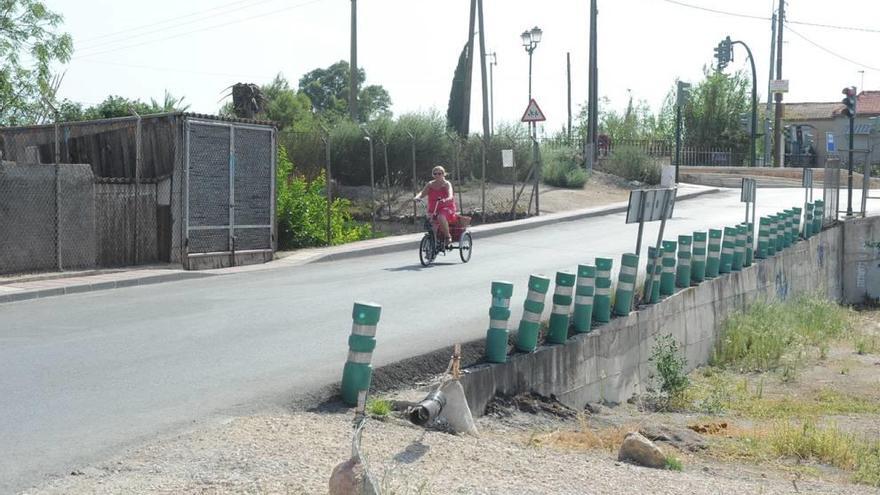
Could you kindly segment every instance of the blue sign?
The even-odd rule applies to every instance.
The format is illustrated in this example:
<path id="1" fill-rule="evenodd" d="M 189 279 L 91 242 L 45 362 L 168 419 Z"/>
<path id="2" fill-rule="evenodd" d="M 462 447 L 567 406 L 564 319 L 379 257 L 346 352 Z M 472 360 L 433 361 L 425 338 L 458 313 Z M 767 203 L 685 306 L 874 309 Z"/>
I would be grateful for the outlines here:
<path id="1" fill-rule="evenodd" d="M 833 133 L 827 132 L 826 135 L 826 152 L 831 153 L 836 152 L 836 147 Z"/>

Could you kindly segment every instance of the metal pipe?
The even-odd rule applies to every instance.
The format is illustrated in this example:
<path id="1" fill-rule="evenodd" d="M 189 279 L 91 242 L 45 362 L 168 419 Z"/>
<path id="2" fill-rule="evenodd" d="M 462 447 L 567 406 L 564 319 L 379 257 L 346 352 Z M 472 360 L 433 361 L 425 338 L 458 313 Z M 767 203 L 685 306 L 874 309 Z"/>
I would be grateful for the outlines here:
<path id="1" fill-rule="evenodd" d="M 419 426 L 423 426 L 427 424 L 438 416 L 446 404 L 446 399 L 444 394 L 438 389 L 437 389 L 416 405 L 411 408 L 408 413 L 409 420 L 414 424 Z"/>

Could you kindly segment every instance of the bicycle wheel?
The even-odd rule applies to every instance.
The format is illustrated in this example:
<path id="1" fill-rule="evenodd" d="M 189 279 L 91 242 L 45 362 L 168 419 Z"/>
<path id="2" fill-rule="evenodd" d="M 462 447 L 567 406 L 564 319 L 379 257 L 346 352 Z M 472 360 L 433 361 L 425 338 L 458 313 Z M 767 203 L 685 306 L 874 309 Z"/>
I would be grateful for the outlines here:
<path id="1" fill-rule="evenodd" d="M 463 233 L 459 242 L 459 251 L 462 262 L 466 263 L 470 260 L 472 252 L 472 235 L 468 232 Z"/>
<path id="2" fill-rule="evenodd" d="M 434 250 L 434 242 L 432 234 L 427 234 L 422 237 L 420 244 L 419 253 L 420 262 L 422 266 L 428 266 L 433 260 L 435 255 Z"/>

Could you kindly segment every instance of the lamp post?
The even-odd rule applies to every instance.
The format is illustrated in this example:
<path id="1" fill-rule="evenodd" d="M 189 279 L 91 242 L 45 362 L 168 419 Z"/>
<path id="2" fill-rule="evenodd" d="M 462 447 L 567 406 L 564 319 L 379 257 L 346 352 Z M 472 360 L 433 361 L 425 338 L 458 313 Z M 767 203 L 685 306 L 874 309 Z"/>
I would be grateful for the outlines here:
<path id="1" fill-rule="evenodd" d="M 529 104 L 532 99 L 532 55 L 535 49 L 542 39 L 542 30 L 536 26 L 530 30 L 524 31 L 521 35 L 522 44 L 529 56 L 528 96 Z M 536 125 L 533 121 L 530 124 L 531 129 L 533 153 L 533 161 L 535 168 L 535 182 L 534 186 L 535 190 L 535 195 L 536 215 L 539 215 L 539 195 L 540 173 L 538 162 L 538 157 Z"/>
<path id="2" fill-rule="evenodd" d="M 362 128 L 362 131 L 367 135 L 363 138 L 369 143 L 370 167 L 370 206 L 371 222 L 375 228 L 375 193 L 374 189 L 375 185 L 374 174 L 374 156 L 373 141 L 369 132 L 366 128 Z"/>
<path id="3" fill-rule="evenodd" d="M 486 57 L 490 59 L 489 66 L 490 99 L 490 131 L 494 136 L 494 91 L 493 72 L 493 68 L 497 63 L 497 55 L 494 51 L 491 53 L 486 54 Z"/>

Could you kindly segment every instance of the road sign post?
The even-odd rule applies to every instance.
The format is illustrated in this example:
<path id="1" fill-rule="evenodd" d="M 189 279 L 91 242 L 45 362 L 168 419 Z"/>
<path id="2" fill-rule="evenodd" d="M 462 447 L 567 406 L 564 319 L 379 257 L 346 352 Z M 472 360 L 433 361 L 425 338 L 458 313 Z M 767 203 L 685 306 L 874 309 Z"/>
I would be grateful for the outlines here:
<path id="1" fill-rule="evenodd" d="M 661 221 L 660 231 L 656 249 L 657 256 L 653 259 L 649 259 L 648 278 L 642 300 L 651 301 L 651 296 L 653 281 L 653 275 L 658 268 L 661 261 L 661 244 L 666 220 L 672 216 L 677 190 L 673 188 L 641 190 L 631 191 L 626 220 L 626 224 L 639 223 L 635 255 L 640 256 L 644 226 L 644 222 Z"/>
<path id="2" fill-rule="evenodd" d="M 539 188 L 541 175 L 538 148 L 536 125 L 537 122 L 542 122 L 547 119 L 534 99 L 530 99 L 529 103 L 521 119 L 522 122 L 528 123 L 531 129 L 533 152 L 534 181 L 535 203 L 536 208 L 535 211 L 537 217 L 540 213 L 539 200 Z"/>

